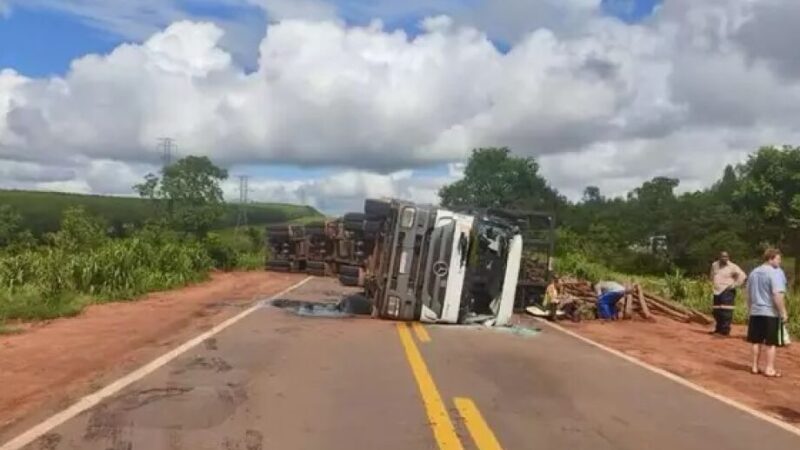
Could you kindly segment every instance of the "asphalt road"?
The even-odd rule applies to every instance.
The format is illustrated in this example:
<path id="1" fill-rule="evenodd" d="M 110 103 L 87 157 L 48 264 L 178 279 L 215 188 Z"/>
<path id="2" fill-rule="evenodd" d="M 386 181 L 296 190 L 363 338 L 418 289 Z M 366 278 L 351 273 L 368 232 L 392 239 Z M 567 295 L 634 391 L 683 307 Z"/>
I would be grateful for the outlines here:
<path id="1" fill-rule="evenodd" d="M 265 306 L 97 406 L 64 423 L 25 448 L 36 449 L 95 449 L 99 450 L 220 449 L 236 450 L 277 449 L 534 449 L 799 449 L 800 438 L 775 426 L 546 327 L 540 334 L 522 336 L 490 330 L 454 327 L 414 327 L 364 318 L 339 319 L 303 317 Z M 285 297 L 307 300 L 335 296 L 340 289 L 334 280 L 313 280 Z"/>

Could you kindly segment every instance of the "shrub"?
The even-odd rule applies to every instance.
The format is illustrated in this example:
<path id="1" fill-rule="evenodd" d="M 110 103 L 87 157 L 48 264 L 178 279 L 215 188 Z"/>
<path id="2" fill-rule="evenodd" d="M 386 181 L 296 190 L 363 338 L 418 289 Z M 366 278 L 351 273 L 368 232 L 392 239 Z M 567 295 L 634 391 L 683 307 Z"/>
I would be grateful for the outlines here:
<path id="1" fill-rule="evenodd" d="M 687 281 L 681 272 L 677 269 L 670 274 L 665 274 L 664 279 L 668 297 L 679 301 L 686 300 L 688 295 Z"/>
<path id="2" fill-rule="evenodd" d="M 231 270 L 238 266 L 238 258 L 239 254 L 231 243 L 224 241 L 217 233 L 210 233 L 203 241 L 204 246 L 213 263 L 214 267 L 221 270 Z"/>
<path id="3" fill-rule="evenodd" d="M 594 283 L 603 279 L 610 277 L 611 271 L 602 265 L 590 261 L 584 256 L 580 254 L 567 254 L 555 259 L 555 269 L 558 274 L 569 274 L 574 276 Z"/>
<path id="4" fill-rule="evenodd" d="M 192 242 L 171 241 L 167 239 L 150 241 L 136 237 L 122 240 L 107 240 L 101 245 L 84 251 L 72 252 L 56 246 L 42 248 L 0 258 L 0 319 L 19 319 L 48 318 L 77 313 L 86 302 L 76 300 L 91 296 L 100 301 L 121 298 L 130 298 L 150 291 L 167 289 L 204 279 L 212 265 L 212 261 L 202 245 Z"/>

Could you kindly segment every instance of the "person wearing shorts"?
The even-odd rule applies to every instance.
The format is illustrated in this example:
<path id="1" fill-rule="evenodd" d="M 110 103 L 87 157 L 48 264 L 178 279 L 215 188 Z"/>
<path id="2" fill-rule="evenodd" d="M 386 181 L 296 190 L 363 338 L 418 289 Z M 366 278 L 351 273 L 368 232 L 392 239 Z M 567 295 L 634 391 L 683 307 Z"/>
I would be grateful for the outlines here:
<path id="1" fill-rule="evenodd" d="M 788 317 L 785 301 L 786 281 L 780 269 L 781 255 L 777 249 L 768 249 L 764 254 L 764 263 L 752 271 L 748 278 L 747 286 L 748 296 L 748 311 L 749 315 L 747 339 L 752 345 L 752 363 L 751 370 L 753 374 L 763 374 L 768 377 L 778 377 L 782 375 L 775 369 L 776 349 L 785 345 L 784 324 Z M 766 353 L 766 363 L 764 369 L 760 369 L 760 361 L 761 353 Z"/>

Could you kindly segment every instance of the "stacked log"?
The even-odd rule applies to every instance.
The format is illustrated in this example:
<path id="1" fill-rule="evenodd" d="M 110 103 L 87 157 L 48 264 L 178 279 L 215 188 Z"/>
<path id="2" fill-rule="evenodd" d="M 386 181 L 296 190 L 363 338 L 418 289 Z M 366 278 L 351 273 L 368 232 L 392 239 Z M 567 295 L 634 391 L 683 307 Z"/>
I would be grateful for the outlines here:
<path id="1" fill-rule="evenodd" d="M 693 322 L 708 325 L 714 322 L 708 316 L 696 310 L 645 291 L 638 285 L 634 292 L 623 306 L 630 304 L 628 311 L 634 314 L 638 314 L 647 319 L 652 320 L 656 315 L 683 322 Z M 596 305 L 596 296 L 593 291 L 590 283 L 582 280 L 562 280 L 562 288 L 564 292 L 583 304 Z"/>
<path id="2" fill-rule="evenodd" d="M 520 280 L 524 281 L 538 283 L 545 283 L 547 279 L 547 264 L 541 262 L 535 258 L 523 258 L 521 274 Z"/>

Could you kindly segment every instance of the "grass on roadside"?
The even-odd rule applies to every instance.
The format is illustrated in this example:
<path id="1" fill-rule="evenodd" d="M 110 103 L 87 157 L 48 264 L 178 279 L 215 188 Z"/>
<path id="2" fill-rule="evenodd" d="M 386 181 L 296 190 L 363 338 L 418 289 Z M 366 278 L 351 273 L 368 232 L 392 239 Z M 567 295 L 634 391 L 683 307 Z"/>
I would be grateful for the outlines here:
<path id="1" fill-rule="evenodd" d="M 23 329 L 18 327 L 11 326 L 0 323 L 0 336 L 5 336 L 10 335 L 21 334 L 23 331 Z"/>
<path id="2" fill-rule="evenodd" d="M 47 320 L 62 317 L 68 317 L 77 315 L 89 304 L 93 301 L 90 296 L 73 293 L 62 293 L 56 296 L 47 296 L 34 286 L 25 286 L 17 289 L 0 289 L 0 326 L 7 320 L 20 320 L 24 321 L 39 320 Z"/>

